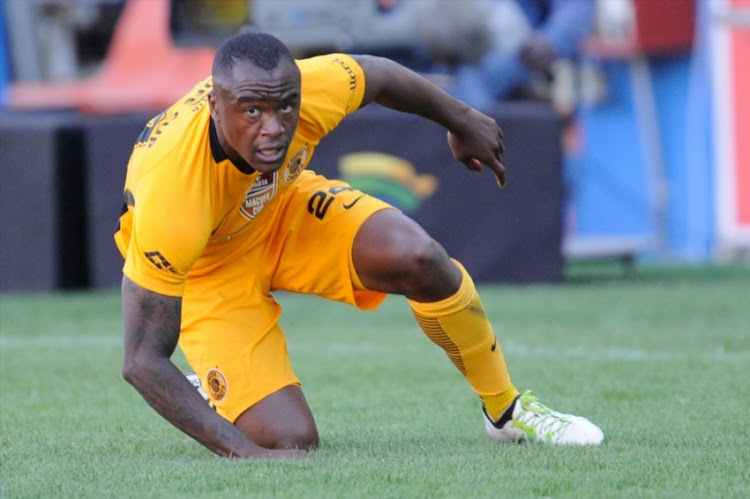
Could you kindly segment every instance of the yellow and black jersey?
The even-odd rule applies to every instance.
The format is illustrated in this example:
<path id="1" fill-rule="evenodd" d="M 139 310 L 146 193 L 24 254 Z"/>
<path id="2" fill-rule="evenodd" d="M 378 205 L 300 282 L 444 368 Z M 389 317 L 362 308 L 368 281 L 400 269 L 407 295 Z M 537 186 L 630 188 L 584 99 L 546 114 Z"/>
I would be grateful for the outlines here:
<path id="1" fill-rule="evenodd" d="M 182 296 L 188 273 L 198 276 L 229 262 L 262 238 L 275 217 L 281 215 L 271 208 L 307 166 L 320 139 L 336 127 L 346 115 L 358 109 L 363 98 L 365 82 L 362 68 L 350 57 L 343 54 L 332 54 L 297 61 L 302 77 L 302 98 L 299 124 L 282 168 L 271 174 L 243 173 L 224 157 L 213 129 L 207 98 L 213 84 L 210 77 L 197 84 L 185 97 L 150 121 L 136 142 L 128 166 L 124 192 L 127 209 L 120 218 L 120 227 L 115 236 L 116 243 L 125 260 L 123 273 L 139 285 L 152 291 L 171 296 Z"/>

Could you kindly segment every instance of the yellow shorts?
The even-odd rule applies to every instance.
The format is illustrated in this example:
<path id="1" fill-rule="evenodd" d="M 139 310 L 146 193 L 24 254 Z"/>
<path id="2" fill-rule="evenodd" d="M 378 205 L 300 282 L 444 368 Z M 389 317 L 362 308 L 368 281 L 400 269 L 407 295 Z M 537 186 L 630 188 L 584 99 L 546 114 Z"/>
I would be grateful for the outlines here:
<path id="1" fill-rule="evenodd" d="M 265 397 L 286 386 L 300 383 L 293 370 L 287 352 L 286 341 L 278 322 L 281 310 L 270 293 L 275 290 L 312 294 L 367 309 L 375 308 L 384 300 L 385 294 L 361 289 L 351 263 L 351 250 L 355 235 L 366 219 L 378 210 L 392 207 L 383 201 L 351 188 L 345 182 L 327 179 L 306 170 L 283 197 L 266 208 L 279 211 L 268 218 L 275 221 L 268 239 L 250 248 L 238 259 L 205 275 L 188 278 L 183 298 L 182 325 L 179 344 L 189 363 L 201 379 L 202 385 L 218 413 L 233 423 L 247 409 Z"/>

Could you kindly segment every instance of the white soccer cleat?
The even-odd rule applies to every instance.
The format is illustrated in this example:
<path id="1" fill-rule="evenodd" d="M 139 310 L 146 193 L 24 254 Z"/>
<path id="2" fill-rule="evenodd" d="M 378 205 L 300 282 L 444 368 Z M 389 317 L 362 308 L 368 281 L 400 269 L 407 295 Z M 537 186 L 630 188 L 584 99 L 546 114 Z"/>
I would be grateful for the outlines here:
<path id="1" fill-rule="evenodd" d="M 205 401 L 209 402 L 209 396 L 202 388 L 199 376 L 195 373 L 191 373 L 185 375 L 189 382 L 194 386 Z"/>
<path id="2" fill-rule="evenodd" d="M 486 430 L 491 438 L 498 441 L 525 442 L 536 442 L 557 445 L 598 445 L 604 440 L 603 432 L 586 418 L 557 412 L 552 410 L 538 401 L 531 391 L 527 391 L 515 400 L 512 412 L 512 417 L 501 426 L 491 420 L 484 410 Z"/>

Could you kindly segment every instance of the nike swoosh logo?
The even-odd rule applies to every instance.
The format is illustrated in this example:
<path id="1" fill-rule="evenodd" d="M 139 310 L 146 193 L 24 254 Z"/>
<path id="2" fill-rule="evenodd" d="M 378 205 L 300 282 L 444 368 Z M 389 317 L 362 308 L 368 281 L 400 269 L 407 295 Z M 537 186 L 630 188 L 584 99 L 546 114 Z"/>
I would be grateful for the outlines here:
<path id="1" fill-rule="evenodd" d="M 497 342 L 496 338 L 495 338 L 492 345 L 491 346 L 491 351 L 495 351 L 497 346 Z"/>
<path id="2" fill-rule="evenodd" d="M 343 208 L 348 210 L 349 209 L 353 207 L 357 202 L 365 196 L 365 194 L 362 194 L 350 203 L 348 204 L 343 204 Z"/>

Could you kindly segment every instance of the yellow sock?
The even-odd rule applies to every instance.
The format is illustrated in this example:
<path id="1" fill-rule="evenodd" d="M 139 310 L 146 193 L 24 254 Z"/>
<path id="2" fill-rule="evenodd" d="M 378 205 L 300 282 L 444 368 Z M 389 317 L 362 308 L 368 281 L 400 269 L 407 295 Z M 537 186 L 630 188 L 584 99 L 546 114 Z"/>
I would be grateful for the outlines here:
<path id="1" fill-rule="evenodd" d="M 458 291 L 452 296 L 438 302 L 424 303 L 408 301 L 419 325 L 431 341 L 442 348 L 453 363 L 466 378 L 471 387 L 480 397 L 488 414 L 496 421 L 519 393 L 511 382 L 505 361 L 472 279 L 460 263 L 454 260 L 463 275 L 462 282 Z"/>

